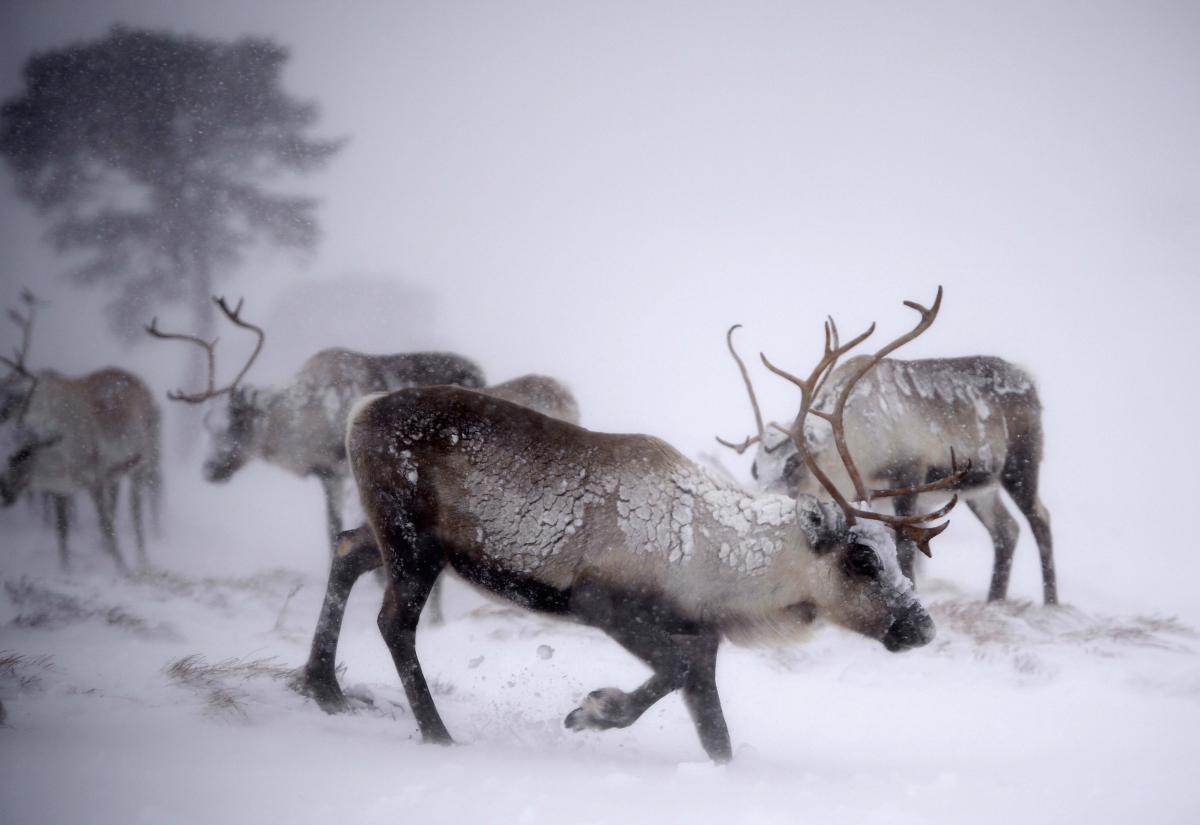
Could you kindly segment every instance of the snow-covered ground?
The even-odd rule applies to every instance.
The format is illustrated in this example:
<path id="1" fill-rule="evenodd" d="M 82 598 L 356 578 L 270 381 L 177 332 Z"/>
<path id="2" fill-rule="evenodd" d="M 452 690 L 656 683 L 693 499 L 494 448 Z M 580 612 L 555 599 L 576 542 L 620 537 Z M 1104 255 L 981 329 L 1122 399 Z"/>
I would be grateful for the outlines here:
<path id="1" fill-rule="evenodd" d="M 9 717 L 0 734 L 0 805 L 5 823 L 526 822 L 914 823 L 919 822 L 1196 822 L 1200 793 L 1193 774 L 1200 754 L 1200 640 L 1190 618 L 1119 609 L 1094 593 L 1083 602 L 1052 610 L 1021 600 L 989 607 L 981 602 L 989 552 L 981 531 L 961 529 L 941 538 L 921 591 L 938 624 L 938 638 L 926 648 L 894 656 L 876 643 L 824 626 L 806 643 L 779 649 L 722 648 L 718 678 L 737 756 L 728 768 L 708 765 L 679 697 L 667 697 L 628 730 L 578 734 L 564 729 L 562 719 L 587 691 L 604 685 L 631 687 L 646 677 L 645 668 L 600 633 L 488 602 L 456 580 L 447 590 L 448 623 L 419 631 L 419 652 L 457 747 L 423 746 L 373 619 L 381 589 L 365 578 L 351 600 L 341 649 L 342 681 L 355 696 L 355 713 L 330 717 L 287 687 L 290 670 L 303 662 L 324 586 L 319 528 L 319 494 L 260 466 L 221 489 L 173 475 L 172 500 L 218 500 L 225 515 L 218 524 L 177 505 L 167 522 L 170 534 L 152 545 L 155 569 L 124 582 L 111 573 L 85 507 L 71 575 L 56 571 L 53 537 L 29 507 L 5 511 L 0 593 L 0 693 Z M 1036 592 L 1036 581 L 1019 568 L 1015 590 Z M 267 528 L 262 513 L 296 512 Z M 1070 593 L 1073 567 L 1059 566 Z"/>

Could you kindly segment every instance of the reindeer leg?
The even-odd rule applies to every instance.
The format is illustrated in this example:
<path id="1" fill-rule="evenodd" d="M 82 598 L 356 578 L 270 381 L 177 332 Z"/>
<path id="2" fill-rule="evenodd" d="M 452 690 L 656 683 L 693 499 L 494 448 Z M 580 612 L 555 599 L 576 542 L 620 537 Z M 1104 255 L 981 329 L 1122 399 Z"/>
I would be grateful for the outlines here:
<path id="1" fill-rule="evenodd" d="M 113 507 L 115 495 L 111 495 L 110 485 L 100 484 L 92 488 L 91 493 L 95 507 L 97 511 L 104 549 L 113 559 L 119 573 L 124 576 L 129 575 L 129 570 L 120 554 L 115 537 L 115 529 L 113 521 Z"/>
<path id="2" fill-rule="evenodd" d="M 901 571 L 906 578 L 915 585 L 915 557 L 916 545 L 912 540 L 897 534 L 896 538 L 897 558 Z M 917 496 L 913 495 L 895 496 L 894 503 L 894 509 L 895 515 L 902 517 L 910 516 L 916 513 Z M 906 486 L 912 482 L 906 482 L 897 486 Z"/>
<path id="3" fill-rule="evenodd" d="M 68 571 L 70 567 L 68 545 L 68 536 L 70 517 L 70 498 L 64 495 L 50 494 L 53 507 L 53 512 L 57 535 L 60 564 L 63 571 Z"/>
<path id="4" fill-rule="evenodd" d="M 340 475 L 328 470 L 317 471 L 316 475 L 321 483 L 326 502 L 327 532 L 332 545 L 331 549 L 336 550 L 338 540 L 343 531 L 342 525 L 341 508 L 344 489 L 344 479 Z"/>
<path id="5" fill-rule="evenodd" d="M 967 505 L 989 532 L 994 544 L 995 556 L 992 579 L 989 590 L 988 601 L 1002 600 L 1006 598 L 1009 583 L 1014 552 L 1019 533 L 1019 526 L 1016 521 L 1004 506 L 998 490 L 992 490 L 984 496 L 967 499 Z"/>
<path id="6" fill-rule="evenodd" d="M 142 511 L 142 490 L 145 482 L 139 474 L 129 475 L 130 513 L 134 528 L 136 547 L 140 566 L 144 571 L 148 566 L 148 560 L 146 555 Z"/>
<path id="7" fill-rule="evenodd" d="M 293 683 L 293 687 L 303 694 L 312 697 L 325 712 L 334 713 L 345 709 L 345 699 L 337 682 L 335 670 L 336 653 L 347 600 L 356 581 L 365 573 L 381 566 L 379 551 L 370 528 L 364 525 L 339 537 L 332 561 L 326 593 L 312 642 L 308 661 Z"/>
<path id="8" fill-rule="evenodd" d="M 732 755 L 728 732 L 715 683 L 715 663 L 719 637 L 715 632 L 674 616 L 668 608 L 655 601 L 632 599 L 604 587 L 585 584 L 576 586 L 572 594 L 572 611 L 587 622 L 602 629 L 616 641 L 652 668 L 653 675 L 631 693 L 610 687 L 592 691 L 564 721 L 565 726 L 573 730 L 622 728 L 631 725 L 653 704 L 674 690 L 683 688 L 684 698 L 706 753 L 716 762 L 727 762 Z"/>
<path id="9" fill-rule="evenodd" d="M 378 619 L 378 626 L 391 654 L 425 743 L 449 744 L 453 742 L 435 706 L 415 650 L 415 634 L 420 615 L 430 591 L 446 562 L 443 552 L 437 544 L 428 540 L 411 541 L 406 537 L 413 532 L 409 524 L 390 529 L 384 540 L 387 545 L 382 554 L 389 577 L 389 583 Z"/>
<path id="10" fill-rule="evenodd" d="M 675 637 L 684 649 L 690 664 L 683 688 L 683 698 L 696 727 L 703 747 L 712 760 L 719 763 L 728 762 L 732 757 L 731 743 L 715 680 L 717 652 L 721 636 L 712 632 L 685 638 Z"/>
<path id="11" fill-rule="evenodd" d="M 1037 543 L 1041 560 L 1044 600 L 1047 605 L 1058 604 L 1056 577 L 1049 514 L 1038 496 L 1038 471 L 1041 454 L 1041 443 L 1040 432 L 1034 432 L 1016 441 L 1002 471 L 1001 480 L 1003 485 L 1029 523 Z"/>

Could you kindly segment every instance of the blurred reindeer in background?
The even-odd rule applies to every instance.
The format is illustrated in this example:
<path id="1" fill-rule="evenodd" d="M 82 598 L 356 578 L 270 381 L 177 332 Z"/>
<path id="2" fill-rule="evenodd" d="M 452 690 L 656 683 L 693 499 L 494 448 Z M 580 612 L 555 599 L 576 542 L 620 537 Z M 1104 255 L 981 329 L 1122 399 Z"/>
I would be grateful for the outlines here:
<path id="1" fill-rule="evenodd" d="M 847 497 L 865 501 L 884 495 L 893 497 L 895 514 L 903 517 L 917 511 L 919 499 L 958 493 L 989 532 L 994 544 L 995 558 L 988 600 L 1005 599 L 1019 526 L 1002 502 L 1000 490 L 1006 491 L 1029 522 L 1039 548 L 1045 604 L 1054 605 L 1058 600 L 1049 516 L 1038 495 L 1039 470 L 1043 454 L 1041 408 L 1034 382 L 1023 370 L 999 358 L 980 356 L 950 359 L 898 360 L 885 358 L 890 351 L 850 359 L 828 375 L 817 391 L 816 404 L 847 421 L 845 429 L 810 425 L 805 434 L 812 456 L 811 464 L 800 455 L 786 429 L 775 423 L 765 426 L 746 368 L 733 346 L 734 327 L 727 332 L 727 345 L 743 376 L 753 408 L 757 432 L 739 444 L 717 440 L 740 453 L 758 444 L 752 472 L 764 490 L 796 495 L 821 491 L 823 474 Z M 954 484 L 934 493 L 927 486 L 956 472 L 946 461 L 946 443 L 973 457 L 970 470 Z M 912 581 L 915 544 L 902 536 L 897 548 L 902 571 Z M 864 473 L 852 475 L 842 459 L 852 453 Z M 815 415 L 829 423 L 830 416 L 813 409 Z M 896 486 L 884 493 L 873 487 Z"/>
<path id="2" fill-rule="evenodd" d="M 38 301 L 26 290 L 22 295 L 26 313 L 10 310 L 10 318 L 22 329 L 22 342 L 14 360 L 0 358 L 11 372 L 0 384 L 0 421 L 9 431 L 10 450 L 0 477 L 0 505 L 9 506 L 25 492 L 48 493 L 52 502 L 62 568 L 69 567 L 68 538 L 71 496 L 80 488 L 88 491 L 95 506 L 106 551 L 123 574 L 129 571 L 117 545 L 114 521 L 121 477 L 129 477 L 130 506 L 139 561 L 147 565 L 142 514 L 142 497 L 148 493 L 156 521 L 161 487 L 160 444 L 160 413 L 147 387 L 136 375 L 111 367 L 77 378 L 68 378 L 48 369 L 31 373 L 25 363 Z"/>
<path id="3" fill-rule="evenodd" d="M 193 335 L 160 332 L 156 319 L 145 329 L 158 339 L 187 341 L 201 347 L 207 358 L 208 387 L 196 393 L 170 392 L 169 399 L 197 405 L 218 398 L 222 403 L 205 414 L 211 423 L 212 447 L 203 467 L 206 479 L 219 484 L 226 481 L 255 456 L 300 477 L 314 476 L 321 482 L 326 504 L 327 534 L 332 543 L 342 531 L 344 489 L 350 473 L 346 458 L 344 439 L 347 414 L 353 403 L 366 394 L 415 386 L 453 383 L 474 389 L 485 385 L 482 370 L 473 362 L 456 354 L 436 352 L 388 355 L 369 355 L 338 348 L 322 350 L 309 358 L 287 383 L 268 388 L 255 388 L 241 383 L 263 347 L 265 332 L 241 317 L 242 302 L 232 309 L 222 297 L 212 299 L 228 320 L 258 337 L 255 348 L 235 378 L 225 387 L 215 388 L 215 340 L 209 343 Z"/>

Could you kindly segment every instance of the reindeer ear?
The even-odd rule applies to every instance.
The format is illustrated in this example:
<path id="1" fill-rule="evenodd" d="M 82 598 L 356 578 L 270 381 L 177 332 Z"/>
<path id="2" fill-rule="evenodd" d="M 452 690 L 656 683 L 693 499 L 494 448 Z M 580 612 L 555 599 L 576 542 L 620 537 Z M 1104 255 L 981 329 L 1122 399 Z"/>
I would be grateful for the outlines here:
<path id="1" fill-rule="evenodd" d="M 798 497 L 796 501 L 797 523 L 805 535 L 811 548 L 818 553 L 828 550 L 845 540 L 847 529 L 844 515 L 837 506 L 829 502 L 822 502 L 813 496 L 805 494 Z"/>

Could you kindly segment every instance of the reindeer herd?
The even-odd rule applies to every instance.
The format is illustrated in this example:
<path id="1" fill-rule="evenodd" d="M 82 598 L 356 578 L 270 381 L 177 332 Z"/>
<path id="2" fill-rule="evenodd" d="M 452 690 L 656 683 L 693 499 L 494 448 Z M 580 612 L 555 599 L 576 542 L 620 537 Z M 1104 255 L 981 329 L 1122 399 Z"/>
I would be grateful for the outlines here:
<path id="1" fill-rule="evenodd" d="M 1049 521 L 1037 490 L 1043 442 L 1038 395 L 1027 373 L 995 357 L 900 361 L 888 356 L 930 328 L 941 308 L 941 288 L 930 307 L 906 302 L 920 317 L 912 329 L 872 353 L 838 362 L 872 336 L 874 326 L 844 344 L 831 318 L 824 327 L 824 354 L 804 377 L 761 356 L 767 370 L 800 389 L 800 405 L 789 425 L 764 422 L 749 375 L 728 331 L 727 342 L 748 390 L 757 431 L 739 443 L 721 442 L 741 453 L 755 446 L 753 492 L 698 465 L 656 437 L 598 433 L 580 427 L 578 405 L 568 389 L 556 379 L 533 374 L 489 387 L 478 364 L 452 353 L 368 355 L 337 348 L 317 352 L 284 385 L 256 388 L 243 381 L 264 343 L 265 332 L 220 298 L 216 306 L 231 323 L 257 337 L 254 351 L 229 385 L 215 387 L 215 342 L 147 325 L 150 336 L 198 346 L 208 359 L 207 387 L 167 393 L 172 401 L 203 406 L 212 446 L 202 468 L 209 482 L 226 482 L 253 457 L 320 482 L 324 493 L 332 566 L 308 661 L 293 684 L 331 713 L 346 706 L 335 672 L 338 636 L 347 599 L 358 577 L 379 569 L 385 582 L 379 625 L 425 742 L 451 742 L 415 653 L 416 626 L 446 568 L 485 592 L 527 608 L 599 628 L 649 666 L 652 675 L 633 691 L 594 689 L 564 721 L 573 730 L 628 727 L 661 697 L 679 689 L 707 754 L 717 762 L 731 758 L 730 740 L 715 682 L 717 650 L 722 639 L 784 638 L 821 617 L 899 651 L 929 643 L 935 629 L 914 588 L 914 552 L 926 553 L 960 496 L 989 531 L 996 553 L 988 600 L 1006 596 L 1018 527 L 1000 497 L 1003 489 L 1027 518 L 1040 551 L 1045 603 L 1058 602 Z M 23 309 L 10 312 L 23 341 L 0 384 L 0 418 L 9 451 L 0 476 L 0 500 L 6 507 L 25 495 L 43 494 L 53 510 L 61 564 L 69 565 L 67 539 L 73 493 L 87 492 L 96 510 L 105 551 L 121 573 L 130 572 L 117 544 L 114 517 L 120 481 L 126 479 L 139 563 L 147 565 L 142 519 L 144 498 L 155 515 L 161 486 L 160 412 L 145 384 L 131 373 L 109 368 L 75 379 L 25 364 L 38 301 L 25 292 Z M 343 499 L 352 478 L 366 523 L 345 531 Z"/>

